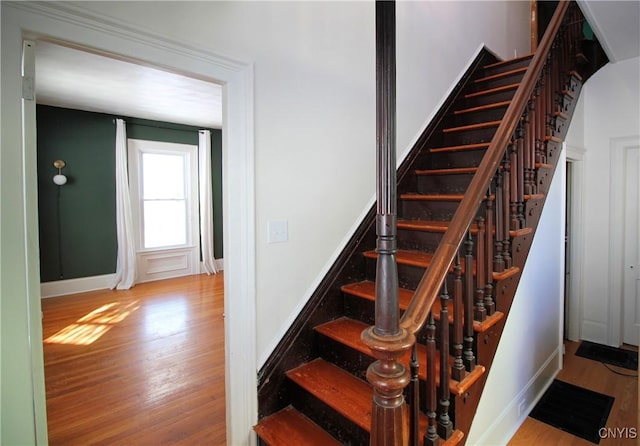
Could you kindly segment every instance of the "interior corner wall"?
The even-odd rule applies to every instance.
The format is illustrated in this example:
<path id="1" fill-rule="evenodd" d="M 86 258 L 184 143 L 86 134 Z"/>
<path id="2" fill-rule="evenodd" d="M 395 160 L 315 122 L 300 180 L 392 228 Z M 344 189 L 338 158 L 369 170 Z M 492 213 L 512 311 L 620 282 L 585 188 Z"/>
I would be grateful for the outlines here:
<path id="1" fill-rule="evenodd" d="M 544 207 L 509 315 L 476 412 L 467 442 L 472 445 L 507 444 L 560 369 L 562 362 L 562 342 L 564 290 L 564 232 L 565 210 L 565 151 L 559 159 Z"/>
<path id="2" fill-rule="evenodd" d="M 38 195 L 40 258 L 40 275 L 43 282 L 99 276 L 115 273 L 117 249 L 115 206 L 115 132 L 114 115 L 37 105 Z M 135 118 L 127 118 L 127 136 L 131 138 L 191 144 L 198 145 L 198 129 L 170 123 L 162 123 Z M 222 259 L 222 146 L 220 130 L 211 130 L 213 196 L 214 202 L 214 256 Z M 66 166 L 62 172 L 69 180 L 64 186 L 56 186 L 51 179 L 57 172 L 52 163 L 57 159 L 65 160 Z"/>
<path id="3" fill-rule="evenodd" d="M 610 236 L 615 228 L 611 228 L 609 218 L 611 149 L 612 139 L 640 135 L 640 57 L 607 64 L 592 76 L 584 85 L 579 102 L 583 106 L 584 122 L 582 135 L 568 135 L 567 144 L 585 148 L 584 160 L 583 209 L 583 228 L 584 240 L 582 266 L 582 276 L 585 280 L 582 299 L 582 321 L 580 329 L 582 339 L 617 346 L 621 341 L 620 336 L 611 335 L 620 331 L 621 327 L 610 326 L 610 321 L 614 319 L 610 313 L 610 301 L 609 264 L 612 260 L 611 256 L 621 254 L 610 252 Z"/>

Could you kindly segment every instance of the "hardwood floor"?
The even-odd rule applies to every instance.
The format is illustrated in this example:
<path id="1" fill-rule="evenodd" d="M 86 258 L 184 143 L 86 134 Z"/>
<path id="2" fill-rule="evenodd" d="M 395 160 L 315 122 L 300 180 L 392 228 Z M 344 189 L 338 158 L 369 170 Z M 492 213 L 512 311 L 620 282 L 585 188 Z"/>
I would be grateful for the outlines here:
<path id="1" fill-rule="evenodd" d="M 620 429 L 618 433 L 622 438 L 603 438 L 599 444 L 603 446 L 614 445 L 638 445 L 640 440 L 638 404 L 638 378 L 619 375 L 606 368 L 603 364 L 574 355 L 580 343 L 565 341 L 566 350 L 563 369 L 558 375 L 557 379 L 595 391 L 616 397 L 606 425 L 607 428 Z M 588 441 L 569 434 L 529 417 L 509 442 L 509 446 L 527 446 L 531 445 L 560 446 L 588 446 L 594 444 Z M 636 371 L 610 366 L 614 370 L 627 375 L 638 375 Z"/>
<path id="2" fill-rule="evenodd" d="M 225 445 L 223 273 L 213 276 L 200 275 L 143 284 L 127 291 L 99 291 L 42 300 L 48 425 L 50 445 L 219 445 Z M 599 363 L 573 355 L 579 343 L 566 342 L 567 352 L 559 379 L 616 397 L 607 425 L 613 428 L 638 428 L 638 379 L 617 375 Z M 593 444 L 528 417 L 510 442 L 511 446 L 538 444 L 542 445 L 587 446 Z M 601 445 L 637 445 L 638 439 L 602 439 Z M 615 368 L 623 373 L 634 372 Z"/>
<path id="3" fill-rule="evenodd" d="M 106 445 L 225 445 L 225 412 L 223 290 L 223 277 L 221 273 L 214 276 L 199 275 L 142 284 L 126 291 L 99 291 L 43 300 L 43 329 L 49 442 L 52 446 L 101 444 Z"/>

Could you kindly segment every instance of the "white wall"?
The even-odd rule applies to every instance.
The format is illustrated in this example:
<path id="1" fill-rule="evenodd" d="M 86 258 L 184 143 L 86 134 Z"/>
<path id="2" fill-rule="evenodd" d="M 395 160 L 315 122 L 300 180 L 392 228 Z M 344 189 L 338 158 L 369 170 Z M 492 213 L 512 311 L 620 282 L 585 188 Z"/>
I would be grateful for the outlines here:
<path id="1" fill-rule="evenodd" d="M 256 358 L 248 362 L 262 364 L 323 276 L 373 200 L 375 188 L 375 51 L 373 2 L 73 2 L 70 16 L 79 8 L 115 21 L 104 28 L 107 33 L 116 28 L 163 36 L 172 41 L 253 64 L 253 97 L 246 100 L 255 107 L 253 125 L 245 134 L 255 139 L 255 209 L 245 210 L 255 214 L 255 275 L 257 331 Z M 397 6 L 398 28 L 398 157 L 403 157 L 483 42 L 502 58 L 528 52 L 528 2 L 399 2 Z M 23 240 L 38 240 L 34 225 L 23 225 L 29 213 L 20 211 L 21 198 L 12 193 L 23 189 L 19 131 L 19 100 L 5 101 L 5 71 L 12 73 L 9 82 L 15 87 L 20 32 L 3 18 L 2 61 L 3 78 L 2 167 L 3 240 L 13 240 L 3 251 L 3 269 L 6 256 L 27 254 L 27 262 L 37 262 L 37 248 L 25 249 Z M 3 317 L 14 321 L 13 339 L 27 341 L 29 315 L 36 320 L 40 310 L 27 307 L 28 293 L 20 284 L 29 280 L 20 260 L 11 271 L 14 305 L 6 307 L 3 287 Z M 269 220 L 288 220 L 289 242 L 269 245 L 265 237 Z M 26 381 L 13 389 L 28 403 L 33 387 Z M 27 369 L 31 367 L 28 355 L 19 357 L 13 365 Z M 35 419 L 26 405 L 20 414 L 27 424 Z M 160 53 L 150 49 L 149 61 L 157 60 Z M 74 27 L 72 19 L 65 21 L 64 29 Z M 253 282 L 236 286 L 253 288 Z M 101 49 L 100 40 L 90 44 Z M 41 31 L 37 25 L 26 31 Z"/>
<path id="2" fill-rule="evenodd" d="M 159 2 L 153 4 L 153 15 L 145 2 L 103 3 L 88 2 L 84 7 L 190 42 L 255 63 L 256 221 L 258 351 L 259 365 L 263 363 L 313 291 L 370 203 L 375 190 L 375 40 L 373 2 L 203 2 L 186 5 L 182 2 Z M 521 2 L 398 2 L 397 7 L 398 30 L 397 35 L 398 155 L 404 154 L 482 42 L 504 58 L 528 52 L 528 4 Z M 271 220 L 288 220 L 289 242 L 278 244 L 267 244 L 267 223 Z"/>
<path id="3" fill-rule="evenodd" d="M 609 265 L 619 253 L 610 252 L 610 238 L 616 228 L 611 226 L 609 211 L 612 179 L 610 173 L 612 141 L 618 138 L 640 135 L 640 57 L 604 66 L 585 83 L 579 102 L 583 126 L 574 133 L 570 132 L 567 138 L 567 144 L 585 149 L 583 196 L 584 233 L 583 260 L 582 267 L 585 280 L 583 289 L 581 339 L 618 346 L 620 342 L 620 307 L 611 308 L 611 292 L 615 284 L 610 282 Z"/>
<path id="4" fill-rule="evenodd" d="M 557 168 L 547 196 L 542 214 L 500 342 L 466 444 L 473 445 L 491 445 L 506 444 L 525 419 L 550 382 L 560 370 L 562 362 L 563 297 L 564 293 L 564 266 L 565 152 L 563 151 L 558 161 Z"/>

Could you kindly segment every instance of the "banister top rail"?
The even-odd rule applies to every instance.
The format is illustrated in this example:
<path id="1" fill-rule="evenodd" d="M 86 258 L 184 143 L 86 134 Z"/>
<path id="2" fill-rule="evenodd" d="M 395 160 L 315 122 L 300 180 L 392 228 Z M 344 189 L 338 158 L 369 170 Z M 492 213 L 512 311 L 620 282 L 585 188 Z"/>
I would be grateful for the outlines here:
<path id="1" fill-rule="evenodd" d="M 401 320 L 401 327 L 413 333 L 417 332 L 423 325 L 439 292 L 442 283 L 461 243 L 485 195 L 502 157 L 537 83 L 556 35 L 564 18 L 570 2 L 562 0 L 558 5 L 553 17 L 513 99 L 506 112 L 471 183 L 434 255 L 433 260 L 417 287 L 410 303 Z"/>

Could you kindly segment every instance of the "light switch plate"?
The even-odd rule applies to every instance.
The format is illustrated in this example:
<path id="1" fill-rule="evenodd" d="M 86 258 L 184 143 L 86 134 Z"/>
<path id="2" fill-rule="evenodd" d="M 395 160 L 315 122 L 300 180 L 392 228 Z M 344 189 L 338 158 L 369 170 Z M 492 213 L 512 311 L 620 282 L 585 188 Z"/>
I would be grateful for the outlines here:
<path id="1" fill-rule="evenodd" d="M 280 243 L 288 241 L 288 222 L 285 220 L 274 220 L 268 222 L 268 243 Z"/>

